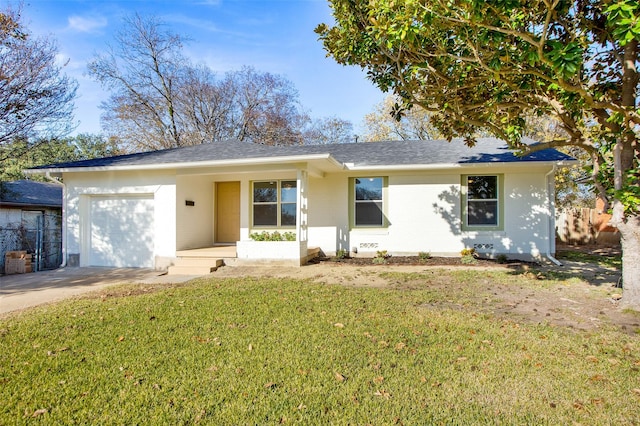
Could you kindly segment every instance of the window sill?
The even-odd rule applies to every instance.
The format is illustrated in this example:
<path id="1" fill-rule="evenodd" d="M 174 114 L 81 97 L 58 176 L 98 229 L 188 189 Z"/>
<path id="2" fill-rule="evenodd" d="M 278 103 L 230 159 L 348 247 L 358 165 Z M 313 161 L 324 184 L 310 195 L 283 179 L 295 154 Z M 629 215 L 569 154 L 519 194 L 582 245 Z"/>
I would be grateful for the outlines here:
<path id="1" fill-rule="evenodd" d="M 388 227 L 384 226 L 378 227 L 365 227 L 359 226 L 361 227 L 351 227 L 350 230 L 352 232 L 367 234 L 377 234 L 386 235 L 390 232 L 389 231 Z"/>
<path id="2" fill-rule="evenodd" d="M 502 227 L 463 227 L 462 232 L 486 233 L 504 233 L 504 228 Z"/>

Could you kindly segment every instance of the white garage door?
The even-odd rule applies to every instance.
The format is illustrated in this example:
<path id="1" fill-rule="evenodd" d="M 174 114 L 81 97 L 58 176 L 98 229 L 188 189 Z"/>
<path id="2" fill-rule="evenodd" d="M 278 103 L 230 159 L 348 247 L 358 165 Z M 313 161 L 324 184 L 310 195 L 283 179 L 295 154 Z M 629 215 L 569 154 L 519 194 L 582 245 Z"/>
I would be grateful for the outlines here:
<path id="1" fill-rule="evenodd" d="M 128 267 L 154 267 L 154 204 L 153 195 L 145 196 L 92 197 L 90 204 L 91 229 L 90 238 L 89 262 L 90 266 Z"/>

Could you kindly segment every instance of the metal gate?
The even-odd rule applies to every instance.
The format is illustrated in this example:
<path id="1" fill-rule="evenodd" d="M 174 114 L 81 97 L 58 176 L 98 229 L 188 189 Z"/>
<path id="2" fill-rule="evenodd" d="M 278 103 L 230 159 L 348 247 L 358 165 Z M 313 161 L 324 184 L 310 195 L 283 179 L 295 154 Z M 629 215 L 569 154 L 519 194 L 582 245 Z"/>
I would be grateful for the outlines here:
<path id="1" fill-rule="evenodd" d="M 22 217 L 23 238 L 22 239 L 22 250 L 26 250 L 33 255 L 33 267 L 34 271 L 39 271 L 47 269 L 56 269 L 61 263 L 61 247 L 62 243 L 61 238 L 61 216 L 50 212 L 40 211 L 33 211 L 23 210 Z"/>
<path id="2" fill-rule="evenodd" d="M 40 210 L 22 210 L 20 223 L 13 222 L 0 228 L 0 249 L 2 257 L 2 264 L 4 260 L 4 253 L 8 251 L 25 250 L 32 255 L 32 263 L 33 271 L 39 271 L 58 268 L 62 261 L 62 232 L 61 228 L 62 218 L 60 213 Z M 3 264 L 0 269 L 5 269 Z"/>

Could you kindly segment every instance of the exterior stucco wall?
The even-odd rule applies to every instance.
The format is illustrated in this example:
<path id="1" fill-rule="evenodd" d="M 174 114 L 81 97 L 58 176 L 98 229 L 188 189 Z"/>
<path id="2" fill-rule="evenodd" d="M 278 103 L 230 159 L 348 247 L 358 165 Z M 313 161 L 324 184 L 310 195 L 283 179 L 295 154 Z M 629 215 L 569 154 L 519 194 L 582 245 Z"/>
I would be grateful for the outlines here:
<path id="1" fill-rule="evenodd" d="M 531 253 L 535 258 L 546 252 L 550 242 L 553 244 L 555 236 L 553 232 L 550 236 L 548 226 L 549 215 L 554 220 L 554 215 L 550 211 L 545 176 L 543 172 L 537 174 L 531 173 L 511 173 L 505 181 L 505 202 L 508 209 L 505 210 L 505 228 L 506 236 L 500 239 L 499 252 L 504 252 L 516 255 Z"/>
<path id="2" fill-rule="evenodd" d="M 489 255 L 506 254 L 510 257 L 537 257 L 544 254 L 549 246 L 549 204 L 545 174 L 550 171 L 550 167 L 518 167 L 497 166 L 441 171 L 371 172 L 348 172 L 328 173 L 320 177 L 311 174 L 308 180 L 308 247 L 319 247 L 328 255 L 342 249 L 351 251 L 355 247 L 360 255 L 374 255 L 377 250 L 386 250 L 393 255 L 410 254 L 427 251 L 435 255 L 458 255 L 463 247 L 475 247 L 479 252 Z M 240 241 L 249 241 L 249 233 L 264 230 L 251 227 L 252 203 L 251 182 L 261 180 L 296 179 L 297 171 L 265 170 L 236 170 L 225 173 L 213 169 L 185 172 L 122 172 L 66 173 L 63 178 L 67 186 L 66 197 L 67 255 L 86 253 L 87 222 L 90 197 L 99 195 L 152 194 L 155 202 L 154 227 L 156 259 L 174 259 L 176 250 L 211 246 L 215 240 L 215 182 L 239 181 L 241 189 Z M 504 210 L 503 228 L 497 231 L 462 231 L 461 176 L 466 174 L 500 174 L 504 176 L 503 198 Z M 350 213 L 353 208 L 349 193 L 350 178 L 384 176 L 387 183 L 385 205 L 387 226 L 383 228 L 354 228 L 350 222 Z M 186 200 L 195 202 L 195 206 L 186 206 Z"/>
<path id="3" fill-rule="evenodd" d="M 327 254 L 332 254 L 339 250 L 350 250 L 349 231 L 349 209 L 348 186 L 348 176 L 335 175 L 328 175 L 323 178 L 309 178 L 309 213 L 308 218 L 309 224 L 308 237 L 308 247 L 319 247 Z"/>
<path id="4" fill-rule="evenodd" d="M 359 255 L 374 255 L 377 250 L 385 250 L 394 255 L 413 254 L 423 251 L 436 255 L 458 256 L 463 247 L 473 248 L 485 255 L 505 254 L 510 257 L 537 258 L 544 254 L 549 246 L 549 203 L 545 177 L 550 168 L 538 167 L 533 171 L 520 168 L 496 168 L 487 169 L 458 169 L 454 172 L 425 172 L 337 174 L 310 180 L 309 247 L 320 247 L 327 254 L 332 254 L 341 249 L 352 251 L 356 248 Z M 504 227 L 496 231 L 462 231 L 462 215 L 461 176 L 467 174 L 504 174 L 503 202 L 504 206 Z M 385 211 L 388 226 L 380 228 L 354 228 L 349 222 L 349 209 L 352 202 L 349 198 L 350 177 L 388 176 L 388 182 Z"/>
<path id="5" fill-rule="evenodd" d="M 207 247 L 212 245 L 214 241 L 213 228 L 213 183 L 211 179 L 207 177 L 195 176 L 177 176 L 176 181 L 176 244 L 177 250 L 183 250 L 195 248 Z M 194 201 L 194 206 L 187 206 L 185 201 Z"/>
<path id="6" fill-rule="evenodd" d="M 176 245 L 176 191 L 175 176 L 173 172 L 119 172 L 65 173 L 63 177 L 67 189 L 65 193 L 66 243 L 66 252 L 69 263 L 76 266 L 86 266 L 88 249 L 89 203 L 92 196 L 119 195 L 152 195 L 154 200 L 154 233 L 155 237 L 154 252 L 156 259 L 156 267 L 166 266 L 167 260 L 175 257 Z"/>

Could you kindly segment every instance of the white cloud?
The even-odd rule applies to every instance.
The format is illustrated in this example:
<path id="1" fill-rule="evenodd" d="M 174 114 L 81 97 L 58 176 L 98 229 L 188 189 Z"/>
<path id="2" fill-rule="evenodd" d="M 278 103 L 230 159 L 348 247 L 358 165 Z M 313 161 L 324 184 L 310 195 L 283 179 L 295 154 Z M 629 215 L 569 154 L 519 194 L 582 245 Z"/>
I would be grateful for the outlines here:
<path id="1" fill-rule="evenodd" d="M 89 17 L 75 16 L 76 15 L 68 17 L 68 27 L 69 29 L 84 33 L 90 33 L 100 29 L 106 27 L 108 23 L 107 18 L 103 17 Z"/>
<path id="2" fill-rule="evenodd" d="M 208 6 L 219 6 L 222 4 L 222 0 L 203 0 L 196 3 L 196 4 Z"/>

